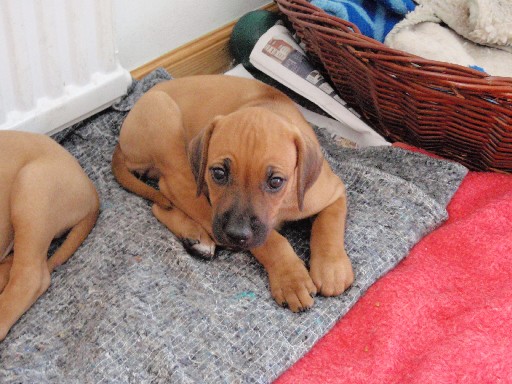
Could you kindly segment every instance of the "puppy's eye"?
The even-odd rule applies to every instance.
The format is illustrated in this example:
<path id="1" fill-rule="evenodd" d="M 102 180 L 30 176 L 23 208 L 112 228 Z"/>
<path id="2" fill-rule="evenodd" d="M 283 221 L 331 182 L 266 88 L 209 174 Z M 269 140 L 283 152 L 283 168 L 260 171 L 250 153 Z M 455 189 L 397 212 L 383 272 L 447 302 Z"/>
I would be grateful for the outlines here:
<path id="1" fill-rule="evenodd" d="M 210 170 L 212 178 L 214 182 L 220 185 L 226 184 L 228 180 L 228 175 L 226 170 L 222 168 L 218 167 L 215 167 Z"/>
<path id="2" fill-rule="evenodd" d="M 285 182 L 285 179 L 281 177 L 275 176 L 271 177 L 270 177 L 267 182 L 267 185 L 270 191 L 275 192 L 279 191 L 283 186 Z"/>

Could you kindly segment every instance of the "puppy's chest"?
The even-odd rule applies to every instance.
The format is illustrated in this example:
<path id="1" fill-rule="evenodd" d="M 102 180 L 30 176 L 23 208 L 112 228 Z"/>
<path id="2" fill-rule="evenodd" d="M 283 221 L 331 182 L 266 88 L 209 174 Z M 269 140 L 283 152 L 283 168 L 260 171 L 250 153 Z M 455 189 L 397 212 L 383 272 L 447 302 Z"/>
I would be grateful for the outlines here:
<path id="1" fill-rule="evenodd" d="M 316 213 L 311 212 L 308 210 L 299 211 L 297 207 L 282 207 L 279 212 L 276 222 L 275 228 L 278 229 L 287 222 L 301 220 L 312 216 Z"/>

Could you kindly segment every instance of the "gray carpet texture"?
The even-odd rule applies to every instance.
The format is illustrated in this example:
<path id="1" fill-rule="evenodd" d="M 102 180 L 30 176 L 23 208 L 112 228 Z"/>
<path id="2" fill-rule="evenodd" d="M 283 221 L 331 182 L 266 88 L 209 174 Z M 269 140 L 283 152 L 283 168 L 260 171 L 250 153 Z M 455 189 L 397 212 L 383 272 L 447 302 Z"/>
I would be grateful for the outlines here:
<path id="1" fill-rule="evenodd" d="M 77 252 L 53 273 L 51 287 L 15 325 L 4 342 L 0 344 L 0 383 L 269 383 L 308 351 L 355 303 L 374 282 L 398 264 L 415 244 L 447 218 L 446 206 L 467 172 L 464 166 L 391 147 L 377 147 L 362 149 L 338 148 L 324 131 L 317 130 L 326 157 L 335 171 L 345 182 L 348 192 L 348 213 L 346 235 L 346 249 L 353 263 L 356 277 L 353 287 L 337 298 L 317 297 L 313 308 L 307 312 L 296 314 L 279 307 L 270 296 L 266 273 L 250 254 L 222 251 L 213 261 L 202 261 L 188 255 L 178 240 L 152 216 L 149 202 L 122 189 L 115 181 L 110 169 L 110 161 L 122 121 L 139 96 L 153 85 L 171 77 L 163 70 L 157 70 L 141 81 L 135 81 L 126 97 L 114 106 L 53 137 L 77 158 L 95 184 L 101 197 L 101 213 L 95 228 Z M 283 230 L 301 257 L 308 261 L 309 221 L 288 224 Z"/>

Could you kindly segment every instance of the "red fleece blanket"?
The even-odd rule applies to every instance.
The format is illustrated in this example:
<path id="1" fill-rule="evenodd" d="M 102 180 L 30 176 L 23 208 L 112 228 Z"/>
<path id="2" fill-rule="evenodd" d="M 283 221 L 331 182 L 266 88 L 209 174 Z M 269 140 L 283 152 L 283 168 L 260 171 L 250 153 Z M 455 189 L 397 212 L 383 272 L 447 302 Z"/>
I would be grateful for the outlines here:
<path id="1" fill-rule="evenodd" d="M 470 172 L 448 206 L 450 218 L 443 225 L 420 241 L 397 267 L 373 285 L 360 300 L 313 349 L 280 377 L 275 384 L 320 383 L 479 383 L 512 383 L 512 175 Z"/>

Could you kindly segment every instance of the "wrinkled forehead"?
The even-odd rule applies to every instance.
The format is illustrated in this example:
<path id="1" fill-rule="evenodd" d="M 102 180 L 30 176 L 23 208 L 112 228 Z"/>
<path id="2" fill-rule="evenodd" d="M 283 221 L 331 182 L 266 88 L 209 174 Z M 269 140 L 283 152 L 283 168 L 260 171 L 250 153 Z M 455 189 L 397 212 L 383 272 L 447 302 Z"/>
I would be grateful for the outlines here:
<path id="1" fill-rule="evenodd" d="M 297 152 L 294 131 L 287 121 L 271 113 L 263 113 L 259 110 L 255 110 L 254 113 L 233 114 L 225 116 L 218 121 L 211 137 L 208 156 L 208 163 L 210 164 L 228 159 L 234 168 L 244 168 L 253 171 L 257 168 L 265 168 L 271 166 L 281 168 L 281 171 L 288 171 L 295 168 L 297 160 Z"/>

